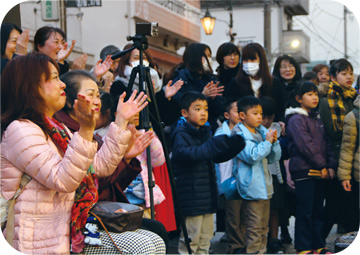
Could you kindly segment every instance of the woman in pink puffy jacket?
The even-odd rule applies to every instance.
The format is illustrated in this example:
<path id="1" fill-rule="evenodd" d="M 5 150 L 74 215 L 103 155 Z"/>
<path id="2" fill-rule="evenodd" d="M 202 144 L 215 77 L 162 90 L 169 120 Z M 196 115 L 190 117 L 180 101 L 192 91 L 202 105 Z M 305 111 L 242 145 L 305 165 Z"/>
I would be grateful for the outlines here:
<path id="1" fill-rule="evenodd" d="M 128 101 L 124 102 L 125 94 L 120 97 L 115 121 L 111 125 L 104 144 L 97 153 L 97 143 L 93 141 L 93 134 L 100 107 L 93 103 L 95 99 L 83 94 L 78 94 L 74 108 L 77 120 L 80 125 L 80 130 L 71 135 L 67 127 L 53 119 L 54 113 L 62 109 L 66 101 L 66 96 L 64 90 L 66 86 L 59 78 L 59 69 L 56 62 L 43 54 L 33 53 L 24 56 L 19 56 L 8 63 L 1 77 L 1 131 L 2 135 L 1 148 L 1 194 L 6 199 L 12 198 L 19 187 L 21 177 L 25 173 L 32 178 L 16 201 L 15 206 L 15 228 L 13 240 L 13 246 L 16 250 L 30 254 L 70 254 L 70 241 L 72 252 L 81 252 L 85 246 L 83 232 L 89 210 L 98 200 L 97 185 L 97 177 L 111 175 L 121 160 L 127 147 L 131 134 L 127 127 L 129 119 L 146 106 L 146 96 L 141 93 L 136 97 L 134 92 Z M 6 228 L 3 233 L 6 237 Z"/>

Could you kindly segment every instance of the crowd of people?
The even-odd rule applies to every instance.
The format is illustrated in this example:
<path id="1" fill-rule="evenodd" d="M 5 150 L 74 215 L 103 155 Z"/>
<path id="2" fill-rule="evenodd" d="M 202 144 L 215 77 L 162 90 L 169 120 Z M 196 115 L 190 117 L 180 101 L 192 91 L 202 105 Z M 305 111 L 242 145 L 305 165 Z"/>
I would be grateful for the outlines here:
<path id="1" fill-rule="evenodd" d="M 334 224 L 342 226 L 346 232 L 357 231 L 359 227 L 359 78 L 355 83 L 352 63 L 345 59 L 335 59 L 329 65 L 319 64 L 303 75 L 300 66 L 292 56 L 284 55 L 277 58 L 271 73 L 264 48 L 258 43 L 249 43 L 241 49 L 229 41 L 220 45 L 216 53 L 217 69 L 213 70 L 212 51 L 205 43 L 192 43 L 185 49 L 182 62 L 166 74 L 161 74 L 149 51 L 143 50 L 143 65 L 148 67 L 152 84 L 142 92 L 138 73 L 131 85 L 131 76 L 141 57 L 139 49 L 133 49 L 118 59 L 112 61 L 111 56 L 121 50 L 118 46 L 109 45 L 101 49 L 100 57 L 91 70 L 86 70 L 87 57 L 85 53 L 70 64 L 67 60 L 77 42 L 67 45 L 65 32 L 58 28 L 45 26 L 35 31 L 33 52 L 28 52 L 29 32 L 12 24 L 2 23 L 1 31 L 1 196 L 9 201 L 18 190 L 23 176 L 28 176 L 30 180 L 15 201 L 12 245 L 16 250 L 31 254 L 66 254 L 71 253 L 98 254 L 117 254 L 118 250 L 112 242 L 116 243 L 124 254 L 164 254 L 169 252 L 169 232 L 179 231 L 178 253 L 188 254 L 187 241 L 193 254 L 209 254 L 211 240 L 214 234 L 214 217 L 216 213 L 216 229 L 225 232 L 223 237 L 228 243 L 228 254 L 260 253 L 280 254 L 285 252 L 283 244 L 293 242 L 288 229 L 290 216 L 295 216 L 295 235 L 294 246 L 298 254 L 331 254 L 326 245 L 326 239 Z M 134 231 L 107 234 L 99 229 L 101 245 L 86 243 L 85 226 L 91 209 L 99 201 L 123 202 L 138 205 L 144 209 L 141 227 Z M 184 230 L 179 227 L 179 215 L 174 208 L 173 191 L 177 192 L 178 201 L 189 239 L 185 239 Z M 141 112 L 146 106 L 149 110 L 152 126 L 149 130 L 141 124 Z M 168 167 L 171 163 L 175 182 L 172 188 Z M 1 228 L 5 237 L 10 227 L 5 225 Z M 156 101 L 163 125 L 158 123 Z M 165 151 L 170 151 L 170 162 L 166 162 Z M 155 209 L 155 220 L 151 216 L 151 203 Z M 133 45 L 127 44 L 122 50 L 130 49 Z M 150 161 L 152 172 L 147 169 Z M 148 194 L 151 185 L 153 195 Z"/>

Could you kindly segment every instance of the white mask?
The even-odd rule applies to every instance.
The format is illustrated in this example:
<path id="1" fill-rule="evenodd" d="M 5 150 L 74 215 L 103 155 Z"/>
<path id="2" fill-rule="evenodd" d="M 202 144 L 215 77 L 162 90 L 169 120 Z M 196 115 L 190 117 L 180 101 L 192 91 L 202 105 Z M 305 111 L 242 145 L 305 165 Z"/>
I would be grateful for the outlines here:
<path id="1" fill-rule="evenodd" d="M 203 61 L 201 62 L 203 62 L 203 66 L 204 70 L 210 72 L 212 71 L 212 67 L 213 63 L 211 58 L 207 58 L 208 60 L 208 62 L 207 62 L 205 57 L 203 57 Z M 208 63 L 209 61 L 209 65 Z"/>
<path id="2" fill-rule="evenodd" d="M 248 63 L 243 64 L 243 71 L 247 74 L 253 77 L 256 76 L 259 70 L 259 63 L 255 62 L 255 63 L 250 62 Z"/>
<path id="3" fill-rule="evenodd" d="M 133 66 L 131 67 L 135 67 L 139 65 L 140 63 L 140 61 L 138 60 L 134 61 L 129 63 Z M 149 66 L 149 62 L 147 60 L 143 60 L 143 65 L 145 66 Z"/>

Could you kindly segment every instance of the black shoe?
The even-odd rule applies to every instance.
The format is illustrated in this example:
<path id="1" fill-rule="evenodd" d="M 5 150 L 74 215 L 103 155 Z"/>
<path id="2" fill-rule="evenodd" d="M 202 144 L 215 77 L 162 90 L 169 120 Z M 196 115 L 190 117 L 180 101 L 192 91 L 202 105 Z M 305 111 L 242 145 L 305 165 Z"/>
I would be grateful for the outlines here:
<path id="1" fill-rule="evenodd" d="M 285 249 L 282 245 L 280 241 L 280 240 L 274 238 L 270 238 L 269 241 L 267 248 L 268 249 L 267 252 L 269 254 L 285 254 Z"/>
<path id="2" fill-rule="evenodd" d="M 287 227 L 281 227 L 281 236 L 280 234 L 281 240 L 280 238 L 281 242 L 282 243 L 287 244 L 291 244 L 292 242 L 292 238 L 291 238 Z"/>

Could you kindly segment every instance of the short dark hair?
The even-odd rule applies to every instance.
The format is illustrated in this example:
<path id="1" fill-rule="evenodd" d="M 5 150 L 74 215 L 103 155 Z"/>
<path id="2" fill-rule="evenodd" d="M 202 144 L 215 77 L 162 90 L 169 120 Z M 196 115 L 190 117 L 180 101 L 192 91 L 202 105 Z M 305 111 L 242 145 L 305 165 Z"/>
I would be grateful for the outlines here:
<path id="1" fill-rule="evenodd" d="M 237 54 L 237 55 L 241 56 L 239 48 L 233 43 L 231 42 L 226 42 L 222 44 L 221 44 L 218 49 L 216 55 L 216 60 L 220 66 L 223 66 L 224 64 L 224 57 L 229 55 L 233 53 Z"/>
<path id="2" fill-rule="evenodd" d="M 281 77 L 280 72 L 280 67 L 281 63 L 283 60 L 288 61 L 295 67 L 295 75 L 293 79 L 293 81 L 300 81 L 302 77 L 302 74 L 301 69 L 297 61 L 292 57 L 288 55 L 284 55 L 277 58 L 275 63 L 274 66 L 272 75 L 278 78 L 282 81 L 285 80 Z"/>
<path id="3" fill-rule="evenodd" d="M 334 76 L 335 78 L 338 73 L 348 69 L 350 68 L 351 71 L 353 71 L 353 67 L 351 63 L 347 60 L 343 58 L 341 59 L 336 60 L 331 64 L 330 71 L 330 75 Z"/>
<path id="4" fill-rule="evenodd" d="M 303 76 L 303 80 L 310 81 L 314 79 L 317 79 L 317 73 L 314 71 L 310 71 L 306 72 Z"/>
<path id="5" fill-rule="evenodd" d="M 231 109 L 231 105 L 235 102 L 237 103 L 238 100 L 237 99 L 233 97 L 230 97 L 226 99 L 224 103 L 224 112 L 228 112 L 229 113 Z"/>
<path id="6" fill-rule="evenodd" d="M 261 103 L 259 99 L 253 96 L 244 96 L 246 97 L 242 97 L 237 103 L 238 111 L 239 113 L 242 112 L 246 113 L 248 110 L 256 106 L 261 105 Z"/>
<path id="7" fill-rule="evenodd" d="M 189 92 L 185 92 L 181 97 L 181 101 L 180 105 L 181 109 L 184 109 L 188 111 L 191 104 L 197 100 L 206 101 L 207 101 L 207 99 L 205 95 L 199 92 L 191 91 L 187 91 Z"/>
<path id="8" fill-rule="evenodd" d="M 292 107 L 300 107 L 300 103 L 296 100 L 296 96 L 300 96 L 301 97 L 306 93 L 311 92 L 309 91 L 318 92 L 318 88 L 313 82 L 309 81 L 301 81 L 299 82 L 298 82 L 295 88 L 290 94 L 289 106 Z"/>
<path id="9" fill-rule="evenodd" d="M 17 25 L 10 23 L 2 23 L 1 28 L 1 57 L 3 57 L 5 53 L 7 42 L 9 40 L 10 34 L 14 29 L 18 31 L 21 35 L 22 31 Z"/>
<path id="10" fill-rule="evenodd" d="M 73 109 L 74 102 L 80 89 L 80 85 L 82 80 L 88 79 L 93 80 L 95 83 L 96 81 L 94 77 L 90 72 L 83 70 L 72 70 L 60 76 L 61 81 L 63 81 L 66 85 L 65 91 L 66 95 L 66 102 L 67 102 L 64 107 L 63 110 L 67 112 L 71 112 Z"/>
<path id="11" fill-rule="evenodd" d="M 108 55 L 112 55 L 120 51 L 121 50 L 117 47 L 113 45 L 110 45 L 106 46 L 101 50 L 100 55 L 100 59 L 102 59 L 102 62 L 105 60 Z"/>
<path id="12" fill-rule="evenodd" d="M 275 115 L 277 109 L 275 100 L 273 98 L 266 96 L 259 98 L 263 111 L 263 116 L 265 117 L 270 116 L 268 117 Z"/>
<path id="13" fill-rule="evenodd" d="M 61 29 L 49 26 L 43 26 L 36 31 L 34 38 L 34 51 L 39 51 L 38 45 L 39 46 L 44 46 L 46 41 L 48 40 L 52 33 L 58 33 L 62 36 L 65 41 L 66 39 L 65 34 Z"/>

